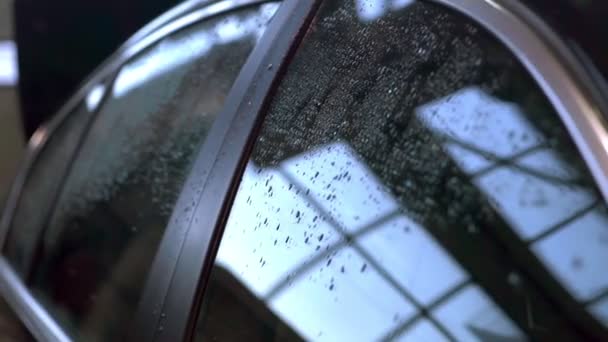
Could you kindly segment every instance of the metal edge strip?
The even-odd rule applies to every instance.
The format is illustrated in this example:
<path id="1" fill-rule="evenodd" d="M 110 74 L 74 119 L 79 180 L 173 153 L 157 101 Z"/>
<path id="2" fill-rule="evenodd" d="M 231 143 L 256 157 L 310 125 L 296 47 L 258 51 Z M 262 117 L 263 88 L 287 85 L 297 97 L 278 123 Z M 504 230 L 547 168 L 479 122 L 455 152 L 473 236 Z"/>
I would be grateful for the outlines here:
<path id="1" fill-rule="evenodd" d="M 194 163 L 193 168 L 176 205 L 148 277 L 146 286 L 136 318 L 133 340 L 144 340 L 173 341 L 192 338 L 203 289 L 209 276 L 210 262 L 213 258 L 221 230 L 228 211 L 253 141 L 252 136 L 259 122 L 267 102 L 308 25 L 319 0 L 285 0 L 275 15 L 266 31 L 248 58 L 226 99 L 223 110 L 214 124 Z M 152 321 L 158 322 L 154 327 L 147 324 Z"/>
<path id="2" fill-rule="evenodd" d="M 605 118 L 602 113 L 601 102 L 591 96 L 593 83 L 588 81 L 585 70 L 580 64 L 580 62 L 553 31 L 540 19 L 524 6 L 513 1 L 499 0 L 430 0 L 456 10 L 477 22 L 497 37 L 502 43 L 506 45 L 531 74 L 556 110 L 568 130 L 591 172 L 604 199 L 608 201 L 608 132 Z"/>
<path id="3" fill-rule="evenodd" d="M 21 162 L 7 197 L 0 221 L 0 251 L 3 247 L 23 189 L 32 168 L 39 155 L 46 145 L 48 140 L 68 116 L 96 85 L 101 84 L 105 86 L 106 91 L 110 91 L 113 84 L 107 78 L 124 64 L 150 46 L 168 35 L 185 28 L 199 21 L 242 7 L 270 1 L 272 0 L 224 0 L 216 2 L 209 0 L 194 0 L 181 4 L 165 13 L 137 32 L 91 74 L 75 94 L 66 102 L 52 119 L 41 125 L 32 136 L 27 144 L 25 154 Z M 90 120 L 94 120 L 96 115 L 92 115 Z M 93 110 L 98 110 L 98 106 Z"/>
<path id="4" fill-rule="evenodd" d="M 28 329 L 37 340 L 42 341 L 71 341 L 68 336 L 57 324 L 46 311 L 31 294 L 4 257 L 0 257 L 0 293 Z"/>

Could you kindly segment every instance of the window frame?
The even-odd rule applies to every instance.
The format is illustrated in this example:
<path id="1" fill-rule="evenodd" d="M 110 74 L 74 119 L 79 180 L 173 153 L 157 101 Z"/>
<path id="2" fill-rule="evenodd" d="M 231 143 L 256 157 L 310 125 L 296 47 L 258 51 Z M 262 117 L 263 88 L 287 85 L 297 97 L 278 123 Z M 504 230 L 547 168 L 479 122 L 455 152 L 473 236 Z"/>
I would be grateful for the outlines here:
<path id="1" fill-rule="evenodd" d="M 209 276 L 211 266 L 245 165 L 256 139 L 267 106 L 284 74 L 297 45 L 311 23 L 312 17 L 322 0 L 284 0 L 269 27 L 241 70 L 219 117 L 197 157 L 193 168 L 176 205 L 149 274 L 135 319 L 134 336 L 166 341 L 190 338 Z M 608 128 L 605 121 L 608 116 L 607 94 L 602 93 L 581 61 L 541 19 L 523 4 L 507 0 L 426 0 L 452 9 L 488 30 L 515 55 L 545 94 L 565 125 L 591 172 L 604 200 L 608 200 L 608 144 Z M 33 136 L 28 145 L 25 159 L 11 189 L 0 223 L 0 247 L 3 247 L 23 187 L 35 161 L 51 135 L 95 86 L 102 84 L 109 89 L 122 65 L 152 44 L 176 31 L 198 22 L 245 6 L 264 3 L 271 0 L 192 0 L 176 7 L 153 21 L 135 34 L 94 73 L 51 121 L 41 127 Z M 5 257 L 0 256 L 0 292 L 33 334 L 40 339 L 70 340 L 36 301 L 8 263 Z M 592 317 L 583 310 L 579 310 L 566 300 L 559 304 L 573 317 L 583 311 L 577 323 L 593 336 L 598 336 L 601 326 L 586 321 Z M 187 215 L 182 210 L 191 203 L 194 198 L 198 206 Z M 94 120 L 98 110 L 105 100 L 104 96 L 90 119 Z M 521 246 L 509 245 L 514 252 L 521 252 Z M 565 293 L 558 285 L 554 294 Z M 523 253 L 522 260 L 532 255 Z M 195 217 L 206 217 L 201 221 L 196 221 Z"/>

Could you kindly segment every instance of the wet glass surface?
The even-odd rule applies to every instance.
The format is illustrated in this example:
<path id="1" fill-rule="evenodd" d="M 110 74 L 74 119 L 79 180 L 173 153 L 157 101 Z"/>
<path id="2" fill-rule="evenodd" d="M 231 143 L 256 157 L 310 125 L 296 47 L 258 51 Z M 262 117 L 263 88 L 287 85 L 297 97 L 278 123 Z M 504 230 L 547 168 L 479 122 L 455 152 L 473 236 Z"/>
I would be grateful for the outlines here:
<path id="1" fill-rule="evenodd" d="M 122 67 L 79 151 L 56 201 L 53 214 L 33 257 L 35 262 L 29 281 L 35 295 L 64 329 L 76 340 L 119 340 L 128 331 L 148 270 L 165 227 L 199 146 L 223 105 L 226 96 L 246 59 L 277 8 L 278 4 L 270 3 L 225 14 L 184 29 L 156 43 Z M 87 96 L 87 105 L 94 107 L 99 101 L 98 93 Z M 53 177 L 52 182 L 63 181 Z"/>
<path id="2" fill-rule="evenodd" d="M 273 98 L 236 196 L 212 271 L 211 287 L 231 289 L 240 301 L 237 307 L 219 306 L 217 292 L 206 293 L 197 329 L 198 340 L 224 339 L 231 334 L 212 327 L 211 322 L 241 310 L 272 312 L 272 320 L 263 315 L 247 318 L 247 324 L 233 332 L 252 340 L 284 339 L 285 326 L 293 332 L 289 339 L 340 341 L 393 339 L 407 341 L 518 341 L 559 335 L 566 339 L 578 338 L 572 316 L 555 308 L 564 299 L 584 312 L 584 305 L 601 321 L 608 280 L 604 277 L 608 252 L 602 237 L 607 231 L 605 205 L 559 117 L 529 75 L 506 48 L 474 24 L 444 8 L 421 1 L 325 1 Z M 237 291 L 214 274 L 229 274 L 240 286 Z M 553 297 L 556 287 L 565 289 L 567 296 Z"/>

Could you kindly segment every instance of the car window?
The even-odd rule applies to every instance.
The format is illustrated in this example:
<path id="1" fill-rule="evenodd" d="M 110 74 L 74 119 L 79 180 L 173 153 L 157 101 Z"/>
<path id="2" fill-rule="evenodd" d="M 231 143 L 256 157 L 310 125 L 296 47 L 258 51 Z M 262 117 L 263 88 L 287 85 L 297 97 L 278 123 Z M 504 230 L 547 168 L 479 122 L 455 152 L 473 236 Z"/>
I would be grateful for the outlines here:
<path id="1" fill-rule="evenodd" d="M 545 271 L 549 283 L 565 287 L 581 305 L 598 304 L 608 285 L 605 262 L 608 250 L 601 236 L 608 233 L 606 207 L 567 132 L 551 105 L 518 60 L 496 39 L 464 17 L 438 5 L 420 1 L 341 1 L 325 1 L 293 58 L 271 102 L 225 226 L 196 328 L 198 340 L 248 339 L 253 340 L 290 339 L 340 341 L 358 340 L 449 341 L 526 340 L 529 332 L 550 331 L 576 335 L 567 319 L 557 314 L 552 299 L 530 282 L 529 271 L 509 246 L 519 246 L 530 253 L 529 260 Z M 220 318 L 233 317 L 227 324 Z"/>
<path id="2" fill-rule="evenodd" d="M 28 281 L 36 297 L 71 337 L 77 340 L 120 340 L 128 330 L 130 320 L 137 305 L 146 275 L 193 158 L 220 110 L 236 76 L 278 6 L 275 2 L 231 12 L 186 28 L 156 43 L 131 60 L 121 68 L 89 130 L 65 179 L 47 178 L 47 182 L 64 182 L 52 213 L 32 256 L 33 266 Z"/>
<path id="3" fill-rule="evenodd" d="M 35 146 L 48 137 L 48 141 L 41 149 L 31 168 L 20 193 L 14 216 L 10 225 L 4 253 L 18 274 L 23 275 L 27 273 L 40 231 L 46 221 L 57 194 L 62 179 L 66 172 L 71 159 L 74 154 L 87 123 L 93 114 L 88 108 L 85 103 L 81 103 L 71 112 L 66 117 L 51 134 L 46 126 L 38 130 L 32 138 L 32 142 Z"/>

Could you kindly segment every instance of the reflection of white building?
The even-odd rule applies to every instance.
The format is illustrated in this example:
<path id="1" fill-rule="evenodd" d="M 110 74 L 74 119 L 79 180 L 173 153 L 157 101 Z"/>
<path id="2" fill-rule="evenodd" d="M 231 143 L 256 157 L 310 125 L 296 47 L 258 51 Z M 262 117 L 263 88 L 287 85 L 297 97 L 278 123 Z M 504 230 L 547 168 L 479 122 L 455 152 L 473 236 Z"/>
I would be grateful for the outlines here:
<path id="1" fill-rule="evenodd" d="M 500 102 L 476 88 L 469 88 L 419 108 L 417 115 L 435 134 L 445 137 L 445 147 L 455 161 L 472 179 L 475 183 L 493 202 L 497 210 L 522 239 L 530 242 L 537 254 L 579 301 L 588 301 L 608 289 L 608 275 L 605 271 L 605 262 L 608 258 L 608 217 L 605 211 L 597 205 L 599 200 L 596 194 L 576 183 L 580 175 L 560 159 L 558 151 L 554 151 L 547 147 L 547 139 L 527 121 L 525 116 L 515 104 Z"/>
<path id="2" fill-rule="evenodd" d="M 375 340 L 397 332 L 399 341 L 444 340 L 439 329 L 444 329 L 457 339 L 465 341 L 495 337 L 507 340 L 522 340 L 522 334 L 481 289 L 471 284 L 465 271 L 434 240 L 425 229 L 407 216 L 407 208 L 402 208 L 347 144 L 336 142 L 290 159 L 273 168 L 261 169 L 250 163 L 246 170 L 218 253 L 217 264 L 231 272 L 257 296 L 264 299 L 272 310 L 303 337 L 314 340 Z M 576 184 L 579 174 L 559 159 L 559 153 L 548 148 L 545 137 L 530 124 L 516 105 L 496 100 L 477 88 L 469 88 L 418 108 L 417 116 L 443 143 L 445 150 L 486 196 L 515 231 L 540 257 L 578 300 L 587 301 L 608 287 L 608 277 L 601 272 L 608 250 L 599 244 L 608 224 L 606 214 L 598 208 L 596 195 Z M 590 308 L 601 317 L 607 306 L 600 302 Z M 578 260 L 584 267 L 573 271 L 569 259 Z M 429 311 L 427 317 L 421 314 L 422 307 Z"/>
<path id="3" fill-rule="evenodd" d="M 407 297 L 411 296 L 419 306 L 429 305 L 454 288 L 463 287 L 433 311 L 433 316 L 455 335 L 465 340 L 473 337 L 470 326 L 478 326 L 500 336 L 521 336 L 516 328 L 476 286 L 468 285 L 468 276 L 423 228 L 398 211 L 398 204 L 346 144 L 336 143 L 293 158 L 272 169 L 260 169 L 251 163 L 246 170 L 217 257 L 217 264 L 229 270 L 259 297 L 266 299 L 273 311 L 307 339 L 336 341 L 343 340 L 371 340 L 378 339 L 405 322 L 419 315 L 417 308 Z M 442 337 L 427 320 L 421 317 L 401 337 L 407 340 L 437 340 L 435 336 Z M 452 300 L 468 309 L 450 309 Z M 352 236 L 354 243 L 344 242 Z M 352 329 L 363 325 L 367 329 Z"/>

